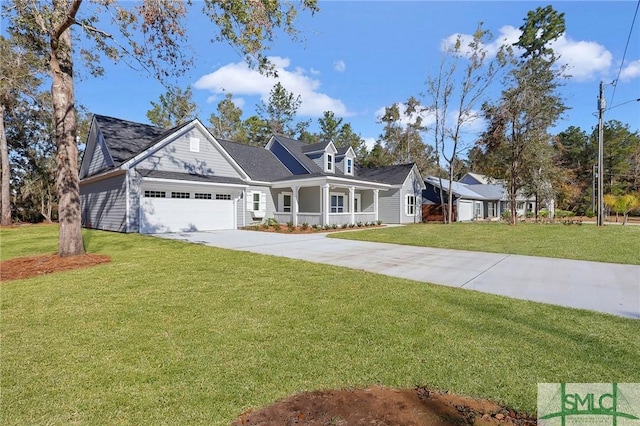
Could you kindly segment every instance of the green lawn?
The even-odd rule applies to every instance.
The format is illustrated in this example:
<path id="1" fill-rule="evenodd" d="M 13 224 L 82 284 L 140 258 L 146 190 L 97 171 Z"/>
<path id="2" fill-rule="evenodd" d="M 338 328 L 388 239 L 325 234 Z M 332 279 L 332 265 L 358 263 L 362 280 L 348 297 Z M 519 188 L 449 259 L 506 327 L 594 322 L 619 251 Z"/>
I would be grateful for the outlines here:
<path id="1" fill-rule="evenodd" d="M 513 226 L 502 223 L 454 223 L 449 225 L 437 224 L 420 224 L 398 227 L 392 227 L 364 230 L 356 232 L 336 233 L 329 236 L 336 238 L 401 244 L 419 246 L 549 257 L 640 265 L 640 226 L 631 226 L 609 225 L 602 228 L 594 225 L 532 224 L 523 223 Z"/>
<path id="2" fill-rule="evenodd" d="M 425 385 L 466 395 L 489 398 L 517 409 L 535 411 L 537 382 L 640 382 L 640 321 L 516 300 L 323 265 L 135 235 L 85 231 L 87 250 L 112 256 L 112 263 L 86 269 L 1 284 L 0 423 L 4 425 L 47 424 L 226 424 L 247 408 L 262 406 L 303 390 L 379 385 L 406 387 Z M 55 251 L 57 230 L 53 225 L 0 230 L 2 259 Z"/>

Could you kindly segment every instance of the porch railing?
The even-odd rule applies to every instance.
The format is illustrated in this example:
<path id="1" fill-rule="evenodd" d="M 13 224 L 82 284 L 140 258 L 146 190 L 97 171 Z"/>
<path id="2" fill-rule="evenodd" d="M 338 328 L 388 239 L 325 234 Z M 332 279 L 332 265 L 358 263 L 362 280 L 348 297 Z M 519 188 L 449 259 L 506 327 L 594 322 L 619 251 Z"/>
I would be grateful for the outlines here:
<path id="1" fill-rule="evenodd" d="M 314 213 L 302 212 L 297 214 L 297 222 L 299 226 L 305 223 L 311 226 L 315 225 L 320 226 L 322 225 L 322 213 Z M 351 213 L 329 213 L 329 225 L 337 225 L 339 226 L 351 223 Z M 355 223 L 375 222 L 375 212 L 356 212 L 354 215 L 354 219 Z M 294 221 L 292 213 L 284 212 L 276 212 L 274 215 L 274 219 L 279 223 L 286 223 Z"/>

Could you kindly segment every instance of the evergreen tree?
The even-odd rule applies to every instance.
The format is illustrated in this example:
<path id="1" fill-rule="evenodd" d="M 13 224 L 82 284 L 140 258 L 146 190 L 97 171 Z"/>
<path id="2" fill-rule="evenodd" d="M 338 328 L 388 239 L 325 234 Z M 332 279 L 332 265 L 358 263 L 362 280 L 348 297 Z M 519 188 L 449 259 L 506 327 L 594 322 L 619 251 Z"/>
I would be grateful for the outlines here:
<path id="1" fill-rule="evenodd" d="M 165 94 L 160 95 L 158 103 L 151 101 L 152 108 L 147 111 L 146 115 L 150 122 L 156 126 L 168 129 L 187 122 L 196 117 L 197 106 L 193 100 L 191 87 L 187 87 L 184 91 L 178 88 L 169 89 Z"/>

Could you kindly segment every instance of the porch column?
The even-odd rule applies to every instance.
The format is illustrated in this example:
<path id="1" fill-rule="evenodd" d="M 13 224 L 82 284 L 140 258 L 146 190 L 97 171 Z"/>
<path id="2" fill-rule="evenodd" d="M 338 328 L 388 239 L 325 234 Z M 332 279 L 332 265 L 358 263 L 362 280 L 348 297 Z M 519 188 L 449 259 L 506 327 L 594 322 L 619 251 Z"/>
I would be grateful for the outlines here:
<path id="1" fill-rule="evenodd" d="M 292 189 L 292 207 L 291 205 L 292 213 L 292 219 L 293 225 L 294 227 L 298 225 L 298 211 L 299 213 L 298 197 L 299 187 L 297 186 L 293 186 Z"/>
<path id="2" fill-rule="evenodd" d="M 373 201 L 374 207 L 374 220 L 377 221 L 379 220 L 378 205 L 379 191 L 378 189 L 374 189 L 373 192 L 374 197 Z"/>
<path id="3" fill-rule="evenodd" d="M 354 209 L 355 205 L 354 198 L 355 200 L 355 187 L 351 186 L 349 188 L 349 205 L 350 219 L 350 223 L 355 223 L 355 213 Z"/>
<path id="4" fill-rule="evenodd" d="M 322 212 L 322 225 L 328 225 L 329 223 L 330 200 L 329 193 L 330 185 L 325 183 L 322 187 L 322 204 L 321 208 Z"/>

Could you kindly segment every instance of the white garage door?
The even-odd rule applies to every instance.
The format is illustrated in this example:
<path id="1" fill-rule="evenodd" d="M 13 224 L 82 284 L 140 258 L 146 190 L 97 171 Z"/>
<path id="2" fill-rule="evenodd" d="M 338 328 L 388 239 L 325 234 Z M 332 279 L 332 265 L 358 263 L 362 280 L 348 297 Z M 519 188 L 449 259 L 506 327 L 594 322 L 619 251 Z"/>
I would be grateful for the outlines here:
<path id="1" fill-rule="evenodd" d="M 201 231 L 231 229 L 235 229 L 233 200 L 212 200 L 169 198 L 154 198 L 142 197 L 140 207 L 140 233 L 162 233 L 188 231 Z"/>
<path id="2" fill-rule="evenodd" d="M 458 221 L 471 221 L 473 218 L 473 201 L 468 201 L 458 200 Z"/>

